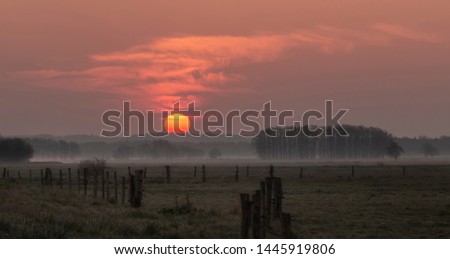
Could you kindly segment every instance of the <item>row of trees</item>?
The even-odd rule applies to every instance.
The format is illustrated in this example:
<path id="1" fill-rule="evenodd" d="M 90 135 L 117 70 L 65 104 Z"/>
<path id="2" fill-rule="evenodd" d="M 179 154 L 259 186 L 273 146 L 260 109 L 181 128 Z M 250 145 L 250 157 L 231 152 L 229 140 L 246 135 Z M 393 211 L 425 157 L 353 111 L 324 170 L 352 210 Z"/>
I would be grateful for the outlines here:
<path id="1" fill-rule="evenodd" d="M 289 136 L 289 132 L 293 132 L 291 128 L 278 128 L 273 131 L 267 130 L 263 131 L 253 139 L 252 144 L 258 155 L 264 159 L 355 159 L 382 158 L 388 155 L 392 156 L 396 158 L 402 153 L 402 149 L 394 140 L 393 136 L 384 130 L 372 127 L 356 126 L 345 125 L 345 128 L 350 136 L 340 136 L 336 134 L 332 136 L 307 137 L 308 126 L 304 126 L 302 131 L 307 134 L 299 134 L 295 136 Z M 389 152 L 388 147 L 394 149 Z"/>
<path id="2" fill-rule="evenodd" d="M 25 162 L 32 158 L 34 151 L 33 147 L 29 143 L 22 139 L 18 138 L 0 138 L 0 162 Z"/>
<path id="3" fill-rule="evenodd" d="M 24 139 L 33 146 L 34 150 L 34 158 L 39 159 L 73 159 L 79 157 L 81 153 L 79 144 L 75 142 L 67 142 L 62 140 L 58 140 L 43 138 L 29 138 L 31 139 Z"/>

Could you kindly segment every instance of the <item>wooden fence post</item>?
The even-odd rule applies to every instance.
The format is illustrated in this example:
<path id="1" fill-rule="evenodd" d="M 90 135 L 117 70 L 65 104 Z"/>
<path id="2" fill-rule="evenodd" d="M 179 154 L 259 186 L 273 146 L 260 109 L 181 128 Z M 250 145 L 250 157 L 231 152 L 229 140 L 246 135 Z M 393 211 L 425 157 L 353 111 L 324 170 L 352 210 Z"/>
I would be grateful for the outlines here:
<path id="1" fill-rule="evenodd" d="M 299 177 L 300 179 L 303 178 L 303 172 L 304 168 L 302 167 L 301 166 Z"/>
<path id="2" fill-rule="evenodd" d="M 171 178 L 170 165 L 166 165 L 166 183 L 169 184 L 171 183 Z"/>
<path id="3" fill-rule="evenodd" d="M 81 192 L 81 182 L 80 169 L 77 169 L 77 180 L 78 194 L 82 193 Z"/>
<path id="4" fill-rule="evenodd" d="M 248 239 L 249 237 L 249 232 L 251 221 L 251 207 L 249 206 L 250 202 L 250 195 L 246 193 L 242 193 L 240 194 L 241 206 L 241 229 L 240 238 L 244 239 Z"/>
<path id="5" fill-rule="evenodd" d="M 110 197 L 110 193 L 109 182 L 109 171 L 106 171 L 106 197 L 109 202 Z"/>
<path id="6" fill-rule="evenodd" d="M 252 211 L 252 217 L 253 237 L 254 239 L 258 239 L 260 238 L 261 228 L 260 220 L 261 220 L 260 214 L 261 206 L 261 192 L 262 191 L 258 190 L 253 194 L 252 201 L 252 206 L 253 204 Z"/>
<path id="7" fill-rule="evenodd" d="M 274 178 L 274 166 L 272 165 L 270 165 L 270 169 L 269 172 L 270 178 Z"/>
<path id="8" fill-rule="evenodd" d="M 276 177 L 276 178 L 272 179 L 274 180 L 273 185 L 273 193 L 274 201 L 273 214 L 274 218 L 279 218 L 281 217 L 282 209 L 282 203 L 283 195 L 281 178 Z"/>
<path id="9" fill-rule="evenodd" d="M 125 202 L 125 192 L 126 186 L 125 188 L 126 180 L 125 176 L 122 176 L 122 204 L 126 203 Z"/>
<path id="10" fill-rule="evenodd" d="M 264 239 L 266 236 L 265 226 L 266 218 L 266 185 L 264 181 L 261 181 L 260 184 L 260 188 L 261 194 L 260 196 L 261 206 L 260 210 L 261 214 L 261 219 L 262 225 L 260 222 L 261 226 L 261 230 L 260 237 Z"/>
<path id="11" fill-rule="evenodd" d="M 68 168 L 68 174 L 69 180 L 68 178 L 69 182 L 69 190 L 71 193 L 72 189 L 72 179 L 71 168 Z"/>
<path id="12" fill-rule="evenodd" d="M 281 216 L 281 230 L 282 238 L 286 239 L 291 238 L 293 238 L 293 232 L 291 228 L 291 215 L 288 213 L 282 213 Z"/>
<path id="13" fill-rule="evenodd" d="M 355 168 L 356 167 L 352 166 L 352 177 L 354 177 L 355 173 Z"/>
<path id="14" fill-rule="evenodd" d="M 407 176 L 406 175 L 406 166 L 403 166 L 403 177 Z"/>
<path id="15" fill-rule="evenodd" d="M 98 192 L 98 173 L 97 169 L 94 169 L 94 197 L 97 198 Z"/>
<path id="16" fill-rule="evenodd" d="M 105 199 L 105 172 L 103 169 L 101 172 L 102 176 L 101 178 L 102 180 L 102 199 Z"/>
<path id="17" fill-rule="evenodd" d="M 2 178 L 5 179 L 6 177 L 6 173 L 7 169 L 5 168 L 3 168 L 3 173 Z"/>
<path id="18" fill-rule="evenodd" d="M 117 177 L 117 173 L 118 172 L 114 171 L 114 193 L 115 191 L 114 196 L 115 194 L 114 199 L 116 205 L 118 202 L 118 189 L 117 191 L 118 187 Z"/>
<path id="19" fill-rule="evenodd" d="M 129 174 L 129 196 L 128 200 L 132 207 L 135 203 L 135 193 L 136 189 L 135 182 L 135 175 L 131 174 Z"/>
<path id="20" fill-rule="evenodd" d="M 202 165 L 202 181 L 203 183 L 206 182 L 206 170 L 205 165 Z"/>
<path id="21" fill-rule="evenodd" d="M 50 168 L 46 168 L 45 171 L 45 184 L 48 185 L 52 186 L 52 172 Z"/>
<path id="22" fill-rule="evenodd" d="M 83 174 L 83 178 L 84 192 L 84 196 L 87 196 L 87 190 L 88 180 L 87 176 L 88 172 L 88 168 L 84 168 Z"/>
<path id="23" fill-rule="evenodd" d="M 134 203 L 131 205 L 136 208 L 137 208 L 141 207 L 142 203 L 143 193 L 143 170 L 136 170 L 135 173 L 135 191 L 133 195 L 134 195 Z"/>
<path id="24" fill-rule="evenodd" d="M 248 165 L 246 168 L 246 177 L 248 178 L 249 177 L 249 173 L 250 169 Z"/>
<path id="25" fill-rule="evenodd" d="M 60 189 L 62 189 L 62 182 L 63 180 L 62 175 L 62 171 L 60 168 L 59 173 L 59 181 Z"/>
<path id="26" fill-rule="evenodd" d="M 196 178 L 197 174 L 197 166 L 194 166 L 194 178 Z"/>
<path id="27" fill-rule="evenodd" d="M 235 181 L 238 182 L 239 180 L 239 168 L 236 164 L 235 175 Z"/>
<path id="28" fill-rule="evenodd" d="M 273 178 L 268 177 L 265 179 L 265 183 L 266 189 L 265 187 L 266 193 L 266 211 L 265 215 L 266 223 L 265 221 L 266 228 L 269 228 L 271 223 L 272 206 L 273 186 Z"/>

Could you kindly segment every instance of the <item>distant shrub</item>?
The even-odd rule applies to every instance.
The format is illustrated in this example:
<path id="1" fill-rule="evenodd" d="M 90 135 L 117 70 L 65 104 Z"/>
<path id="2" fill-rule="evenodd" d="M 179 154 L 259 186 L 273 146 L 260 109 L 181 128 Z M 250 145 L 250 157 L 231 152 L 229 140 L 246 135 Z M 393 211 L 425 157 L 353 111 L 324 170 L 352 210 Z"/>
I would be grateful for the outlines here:
<path id="1" fill-rule="evenodd" d="M 22 139 L 18 138 L 0 138 L 0 161 L 5 162 L 24 162 L 29 161 L 29 159 L 33 157 L 34 152 L 33 148 L 29 143 Z"/>
<path id="2" fill-rule="evenodd" d="M 107 165 L 106 160 L 102 159 L 95 158 L 93 159 L 84 160 L 80 161 L 79 166 L 80 171 L 82 171 L 86 168 L 87 168 L 89 173 L 97 172 L 101 172 L 105 170 L 107 167 Z"/>

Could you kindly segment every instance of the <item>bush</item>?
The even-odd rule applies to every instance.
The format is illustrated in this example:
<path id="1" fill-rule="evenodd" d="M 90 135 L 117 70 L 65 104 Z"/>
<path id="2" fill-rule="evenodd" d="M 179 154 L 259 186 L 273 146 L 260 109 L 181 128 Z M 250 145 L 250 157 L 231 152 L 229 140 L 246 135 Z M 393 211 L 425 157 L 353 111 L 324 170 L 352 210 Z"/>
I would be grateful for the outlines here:
<path id="1" fill-rule="evenodd" d="M 106 160 L 102 159 L 95 158 L 93 159 L 84 160 L 80 161 L 79 166 L 80 171 L 83 172 L 84 169 L 87 168 L 89 173 L 98 172 L 103 172 L 107 167 Z"/>
<path id="2" fill-rule="evenodd" d="M 22 139 L 18 138 L 0 138 L 0 161 L 5 162 L 25 162 L 32 158 L 34 151 L 32 146 L 27 142 Z"/>

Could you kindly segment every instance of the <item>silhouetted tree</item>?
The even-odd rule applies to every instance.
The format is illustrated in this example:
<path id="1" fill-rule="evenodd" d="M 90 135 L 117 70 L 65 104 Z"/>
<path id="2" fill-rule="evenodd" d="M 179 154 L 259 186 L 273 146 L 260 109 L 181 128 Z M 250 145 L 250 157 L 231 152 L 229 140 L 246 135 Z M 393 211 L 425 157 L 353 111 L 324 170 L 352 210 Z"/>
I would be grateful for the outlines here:
<path id="1" fill-rule="evenodd" d="M 402 147 L 396 142 L 395 141 L 391 141 L 391 143 L 387 146 L 386 150 L 386 154 L 391 157 L 395 159 L 393 160 L 397 160 L 401 155 L 404 151 Z"/>
<path id="2" fill-rule="evenodd" d="M 0 141 L 0 161 L 5 162 L 24 162 L 29 161 L 29 159 L 33 157 L 34 152 L 33 148 L 29 143 L 22 139 L 18 138 L 2 138 Z"/>
<path id="3" fill-rule="evenodd" d="M 422 152 L 423 152 L 425 157 L 429 157 L 427 156 L 433 157 L 439 155 L 439 150 L 434 146 L 428 142 L 424 144 L 423 144 L 422 148 Z"/>

